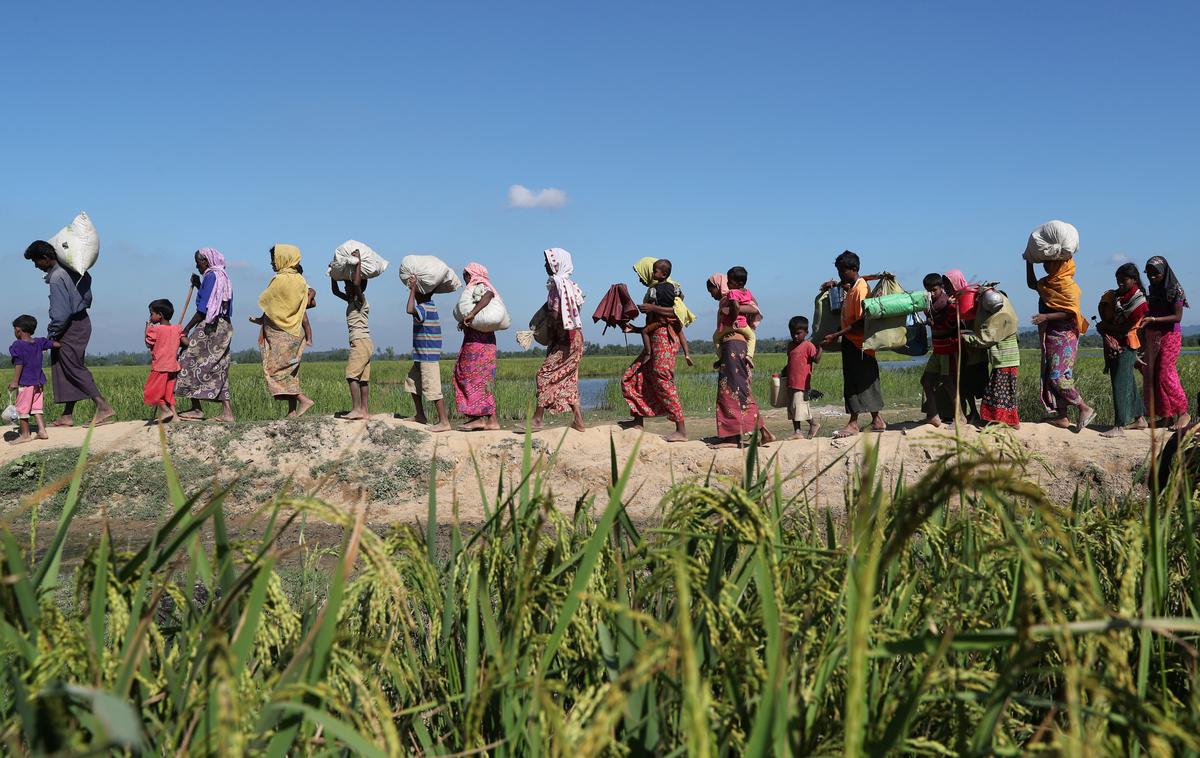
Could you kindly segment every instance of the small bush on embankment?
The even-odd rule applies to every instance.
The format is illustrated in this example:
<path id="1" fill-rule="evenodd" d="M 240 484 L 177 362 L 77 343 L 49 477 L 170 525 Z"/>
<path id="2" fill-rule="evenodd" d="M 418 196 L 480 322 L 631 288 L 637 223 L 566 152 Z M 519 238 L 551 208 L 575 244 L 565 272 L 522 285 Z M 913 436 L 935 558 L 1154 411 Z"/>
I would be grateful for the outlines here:
<path id="1" fill-rule="evenodd" d="M 527 437 L 522 479 L 497 483 L 484 525 L 470 536 L 452 529 L 448 551 L 436 549 L 437 501 L 431 494 L 427 528 L 399 527 L 381 537 L 364 527 L 364 510 L 348 512 L 302 494 L 281 491 L 261 508 L 265 535 L 254 542 L 231 541 L 221 509 L 225 491 L 182 492 L 169 459 L 163 460 L 169 511 L 137 552 L 116 552 L 103 531 L 75 575 L 74 600 L 64 612 L 53 601 L 64 534 L 80 503 L 86 448 L 64 500 L 59 528 L 49 550 L 30 556 L 7 528 L 0 529 L 5 582 L 0 587 L 0 738 L 11 752 L 77 752 L 124 748 L 164 753 L 384 754 L 485 752 L 500 755 L 1017 754 L 1027 752 L 1173 755 L 1200 751 L 1197 673 L 1200 590 L 1195 504 L 1187 487 L 1143 501 L 1094 502 L 1085 494 L 1060 507 L 1022 477 L 1022 452 L 998 436 L 948 448 L 916 484 L 889 489 L 878 480 L 870 453 L 844 503 L 844 523 L 801 499 L 784 499 L 779 474 L 751 448 L 742 480 L 682 481 L 665 494 L 660 525 L 638 529 L 622 504 L 632 462 L 620 470 L 614 448 L 610 491 L 564 515 L 554 503 L 552 458 L 534 457 Z M 344 540 L 325 584 L 286 594 L 280 578 L 280 531 L 304 517 L 343 525 Z M 211 550 L 199 541 L 202 528 L 215 536 Z"/>

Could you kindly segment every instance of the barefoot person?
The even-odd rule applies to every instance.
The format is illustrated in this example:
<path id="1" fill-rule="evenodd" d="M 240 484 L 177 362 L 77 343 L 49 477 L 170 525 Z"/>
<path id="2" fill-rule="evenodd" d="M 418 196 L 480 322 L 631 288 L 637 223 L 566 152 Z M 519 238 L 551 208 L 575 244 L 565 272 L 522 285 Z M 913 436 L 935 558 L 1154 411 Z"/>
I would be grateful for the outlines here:
<path id="1" fill-rule="evenodd" d="M 1017 339 L 1018 319 L 1015 310 L 1004 293 L 993 287 L 985 287 L 978 291 L 973 309 L 974 315 L 970 330 L 962 333 L 961 338 L 964 348 L 985 351 L 988 376 L 981 392 L 978 424 L 983 425 L 994 423 L 1003 424 L 1016 429 L 1020 426 L 1018 397 L 1017 393 L 1020 352 Z"/>
<path id="2" fill-rule="evenodd" d="M 411 316 L 413 326 L 412 365 L 405 381 L 405 391 L 411 395 L 415 410 L 414 420 L 421 424 L 428 424 L 424 403 L 428 401 L 434 404 L 438 419 L 436 424 L 429 426 L 429 431 L 438 433 L 449 431 L 450 427 L 442 389 L 440 358 L 443 345 L 439 311 L 433 299 L 433 294 L 420 291 L 417 285 L 417 279 L 414 275 L 408 280 L 409 290 L 406 312 Z"/>
<path id="3" fill-rule="evenodd" d="M 193 256 L 198 274 L 192 274 L 192 286 L 197 289 L 195 312 L 183 330 L 189 341 L 187 348 L 179 359 L 180 368 L 175 390 L 177 397 L 189 399 L 191 408 L 178 414 L 178 418 L 191 421 L 204 420 L 201 401 L 221 403 L 221 413 L 212 420 L 227 422 L 234 421 L 229 387 L 230 348 L 233 333 L 232 322 L 232 285 L 225 269 L 225 259 L 217 249 L 201 247 Z"/>
<path id="4" fill-rule="evenodd" d="M 823 345 L 830 346 L 840 338 L 845 404 L 849 419 L 846 425 L 833 434 L 834 439 L 848 437 L 859 433 L 858 419 L 861 413 L 871 414 L 871 430 L 879 432 L 886 430 L 886 425 L 880 413 L 883 406 L 879 367 L 873 351 L 861 349 L 865 338 L 865 325 L 862 301 L 869 297 L 869 289 L 866 279 L 860 276 L 860 260 L 858 255 L 848 250 L 838 256 L 834 263 L 840 279 L 836 282 L 831 280 L 822 285 L 823 291 L 839 285 L 845 293 L 840 315 L 840 330 L 826 336 Z"/>
<path id="5" fill-rule="evenodd" d="M 1111 382 L 1114 411 L 1114 422 L 1112 427 L 1100 435 L 1108 438 L 1124 436 L 1126 429 L 1143 429 L 1147 427 L 1145 405 L 1136 377 L 1141 344 L 1137 330 L 1148 309 L 1147 301 L 1139 270 L 1134 263 L 1125 263 L 1115 271 L 1116 288 L 1106 291 L 1100 300 L 1097 327 L 1103 338 L 1105 367 Z"/>
<path id="6" fill-rule="evenodd" d="M 344 293 L 337 279 L 331 278 L 331 290 L 333 295 L 346 302 L 346 317 L 349 345 L 349 353 L 345 375 L 352 404 L 351 410 L 340 418 L 347 420 L 361 420 L 369 417 L 369 385 L 371 370 L 371 360 L 374 348 L 369 329 L 369 304 L 364 296 L 368 281 L 361 276 L 361 250 L 355 249 L 350 254 L 355 263 L 350 281 L 344 282 Z"/>
<path id="7" fill-rule="evenodd" d="M 643 285 L 650 288 L 639 308 L 647 316 L 647 325 L 643 327 L 628 325 L 623 328 L 628 332 L 641 332 L 646 338 L 642 351 L 622 375 L 621 390 L 633 418 L 620 424 L 626 428 L 644 429 L 644 417 L 665 416 L 675 424 L 675 431 L 663 438 L 669 442 L 682 442 L 688 440 L 684 414 L 676 386 L 674 373 L 682 336 L 683 323 L 677 319 L 675 302 L 683 300 L 679 284 L 670 279 L 671 263 L 664 259 L 643 258 L 633 267 Z"/>
<path id="8" fill-rule="evenodd" d="M 180 365 L 178 359 L 181 348 L 187 346 L 189 340 L 183 333 L 181 325 L 173 324 L 174 306 L 168 299 L 157 299 L 148 304 L 149 318 L 145 325 L 145 346 L 151 350 L 150 371 L 144 384 L 143 396 L 145 405 L 155 408 L 159 423 L 168 423 L 175 419 L 175 391 Z"/>
<path id="9" fill-rule="evenodd" d="M 1041 379 L 1041 401 L 1048 414 L 1054 414 L 1049 422 L 1061 428 L 1070 428 L 1068 410 L 1071 406 L 1078 408 L 1079 417 L 1074 431 L 1079 432 L 1088 426 L 1095 414 L 1094 409 L 1086 403 L 1076 386 L 1073 369 L 1078 353 L 1079 337 L 1086 332 L 1088 325 L 1081 309 L 1081 291 L 1074 278 L 1076 266 L 1073 259 L 1044 262 L 1046 277 L 1037 278 L 1032 261 L 1026 261 L 1027 285 L 1039 293 L 1039 313 L 1032 318 L 1032 323 L 1039 328 L 1042 356 Z"/>
<path id="10" fill-rule="evenodd" d="M 750 302 L 739 302 L 728 297 L 729 273 L 724 275 L 714 274 L 708 281 L 710 295 L 721 303 L 718 318 L 718 331 L 725 332 L 719 345 L 716 410 L 717 437 L 711 447 L 742 447 L 745 435 L 759 429 L 759 441 L 764 444 L 774 441 L 774 437 L 766 428 L 752 392 L 752 369 L 747 338 L 740 330 L 727 328 L 739 318 L 750 320 L 762 316 L 756 303 Z"/>
<path id="11" fill-rule="evenodd" d="M 9 353 L 13 368 L 13 375 L 8 387 L 9 391 L 16 390 L 17 394 L 15 406 L 18 414 L 19 436 L 9 444 L 20 444 L 32 441 L 35 437 L 31 433 L 30 420 L 32 416 L 37 439 L 49 439 L 43 421 L 43 390 L 46 380 L 42 366 L 44 351 L 54 348 L 49 338 L 33 336 L 37 329 L 37 319 L 24 313 L 12 322 L 15 340 L 10 347 Z"/>
<path id="12" fill-rule="evenodd" d="M 500 428 L 496 413 L 494 386 L 497 364 L 497 345 L 495 332 L 483 332 L 472 327 L 477 314 L 494 300 L 498 293 L 491 281 L 486 267 L 474 262 L 467 265 L 462 273 L 465 286 L 479 298 L 470 312 L 464 315 L 457 328 L 463 332 L 463 342 L 454 366 L 453 379 L 456 407 L 469 421 L 458 428 L 462 431 L 496 430 Z"/>
<path id="13" fill-rule="evenodd" d="M 793 423 L 793 432 L 792 439 L 814 439 L 819 432 L 820 424 L 812 414 L 809 402 L 811 395 L 811 375 L 816 364 L 820 362 L 822 355 L 821 348 L 808 339 L 809 321 L 807 317 L 796 315 L 789 320 L 788 329 L 792 338 L 788 346 L 787 362 L 782 373 L 789 399 L 788 408 L 788 417 Z M 802 428 L 807 423 L 807 432 Z"/>
<path id="14" fill-rule="evenodd" d="M 297 270 L 301 259 L 300 249 L 294 245 L 276 244 L 270 251 L 272 269 L 276 272 L 258 302 L 263 311 L 263 317 L 250 320 L 260 325 L 259 343 L 263 369 L 268 391 L 274 398 L 287 401 L 289 411 L 287 417 L 300 417 L 312 407 L 313 401 L 301 392 L 299 378 L 300 363 L 306 342 L 304 324 L 311 291 L 305 279 Z"/>
<path id="15" fill-rule="evenodd" d="M 1147 350 L 1144 389 L 1150 414 L 1157 426 L 1160 419 L 1177 430 L 1189 426 L 1188 400 L 1180 381 L 1177 368 L 1177 361 L 1181 347 L 1181 323 L 1183 311 L 1188 305 L 1185 292 L 1168 262 L 1161 256 L 1153 256 L 1146 262 L 1145 271 L 1149 280 L 1148 297 L 1148 314 L 1144 321 Z"/>
<path id="16" fill-rule="evenodd" d="M 46 241 L 36 240 L 26 250 L 23 256 L 45 274 L 45 281 L 49 286 L 49 323 L 47 329 L 48 337 L 58 344 L 51 352 L 53 402 L 64 404 L 63 413 L 50 425 L 56 427 L 74 425 L 74 408 L 77 401 L 87 399 L 94 401 L 96 409 L 93 419 L 95 426 L 115 422 L 115 412 L 99 391 L 90 372 L 85 365 L 85 356 L 91 333 L 91 324 L 88 311 L 92 304 L 91 277 L 89 273 L 77 274 L 59 265 L 54 248 Z"/>
<path id="17" fill-rule="evenodd" d="M 536 431 L 544 427 L 544 413 L 561 413 L 570 410 L 573 415 L 572 428 L 582 431 L 584 427 L 579 398 L 579 368 L 584 352 L 581 311 L 584 297 L 579 287 L 571 278 L 573 263 L 570 253 L 562 248 L 552 248 L 544 251 L 545 269 L 549 277 L 547 284 L 548 293 L 546 306 L 550 316 L 549 324 L 550 338 L 547 354 L 536 375 L 536 406 L 529 426 Z"/>

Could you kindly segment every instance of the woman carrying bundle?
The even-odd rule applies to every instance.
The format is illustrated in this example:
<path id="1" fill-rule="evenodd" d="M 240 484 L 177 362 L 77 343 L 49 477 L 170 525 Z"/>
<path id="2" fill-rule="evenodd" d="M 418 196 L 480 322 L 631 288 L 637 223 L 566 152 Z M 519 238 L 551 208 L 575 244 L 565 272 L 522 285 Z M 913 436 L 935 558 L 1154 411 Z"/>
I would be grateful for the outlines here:
<path id="1" fill-rule="evenodd" d="M 480 264 L 472 262 L 462 271 L 465 288 L 476 291 L 479 298 L 470 312 L 464 315 L 457 328 L 463 332 L 463 342 L 454 366 L 453 381 L 457 411 L 468 417 L 468 422 L 459 427 L 460 431 L 496 430 L 500 428 L 496 414 L 494 384 L 497 367 L 497 345 L 495 333 L 476 330 L 473 326 L 474 319 L 498 294 L 490 280 L 488 270 Z"/>
<path id="2" fill-rule="evenodd" d="M 1067 410 L 1074 405 L 1080 414 L 1074 431 L 1082 431 L 1093 419 L 1095 412 L 1085 401 L 1076 386 L 1073 371 L 1078 352 L 1079 337 L 1087 330 L 1087 321 L 1081 310 L 1081 290 L 1074 279 L 1075 263 L 1073 259 L 1047 261 L 1043 264 L 1047 276 L 1037 278 L 1032 261 L 1026 260 L 1028 287 L 1039 292 L 1039 313 L 1032 318 L 1032 323 L 1039 328 L 1042 355 L 1041 368 L 1041 402 L 1048 413 L 1053 414 L 1050 423 L 1061 428 L 1071 428 Z"/>
<path id="3" fill-rule="evenodd" d="M 298 247 L 286 244 L 278 244 L 270 249 L 271 264 L 275 274 L 257 302 L 264 312 L 261 318 L 250 320 L 261 325 L 259 343 L 263 370 L 269 392 L 273 397 L 287 401 L 289 409 L 288 417 L 298 417 L 310 409 L 314 402 L 301 392 L 299 380 L 299 368 L 306 340 L 304 328 L 305 316 L 310 300 L 310 289 L 299 269 L 301 255 Z"/>
<path id="4" fill-rule="evenodd" d="M 198 290 L 195 312 L 184 329 L 189 341 L 186 351 L 179 357 L 180 369 L 176 385 L 176 396 L 190 400 L 191 408 L 178 414 L 178 418 L 191 421 L 203 420 L 205 416 L 200 401 L 221 402 L 221 413 L 212 420 L 224 422 L 234 422 L 229 386 L 230 349 L 232 335 L 232 285 L 225 269 L 225 258 L 214 248 L 201 248 L 194 253 L 194 262 L 198 273 L 191 276 L 191 285 Z"/>
<path id="5" fill-rule="evenodd" d="M 1147 302 L 1148 314 L 1144 320 L 1146 343 L 1146 361 L 1144 389 L 1150 416 L 1157 426 L 1171 426 L 1177 430 L 1186 427 L 1190 422 L 1188 400 L 1180 381 L 1176 364 L 1182 344 L 1181 323 L 1183 311 L 1188 305 L 1185 292 L 1168 262 L 1161 256 L 1153 256 L 1146 262 L 1145 270 L 1149 283 Z"/>
<path id="6" fill-rule="evenodd" d="M 729 274 L 715 274 L 709 278 L 707 286 L 711 296 L 720 303 L 717 321 L 718 332 L 721 333 L 717 365 L 718 379 L 716 406 L 717 438 L 711 447 L 742 447 L 745 435 L 758 430 L 761 445 L 771 442 L 775 439 L 766 427 L 752 392 L 752 368 L 747 337 L 738 329 L 729 327 L 740 318 L 751 320 L 762 315 L 753 297 L 744 297 L 737 300 L 730 298 L 730 289 L 739 289 L 747 293 L 745 270 L 741 267 L 735 267 L 729 271 L 739 278 L 731 283 Z"/>
<path id="7" fill-rule="evenodd" d="M 548 275 L 546 308 L 550 316 L 549 323 L 550 339 L 546 357 L 536 375 L 536 407 L 529 426 L 534 430 L 543 429 L 545 412 L 560 413 L 570 410 L 573 415 L 572 428 L 583 432 L 584 426 L 579 397 L 579 369 L 584 350 L 582 331 L 581 309 L 584 298 L 581 289 L 571 278 L 573 263 L 570 253 L 562 248 L 552 248 L 544 251 L 545 269 Z"/>
<path id="8" fill-rule="evenodd" d="M 1105 292 L 1099 303 L 1100 320 L 1096 326 L 1102 335 L 1104 343 L 1105 370 L 1111 381 L 1114 410 L 1114 423 L 1112 428 L 1102 433 L 1105 438 L 1123 436 L 1126 429 L 1146 429 L 1145 407 L 1136 377 L 1140 344 L 1138 329 L 1148 309 L 1140 274 L 1135 264 L 1126 262 L 1115 271 L 1116 288 Z"/>

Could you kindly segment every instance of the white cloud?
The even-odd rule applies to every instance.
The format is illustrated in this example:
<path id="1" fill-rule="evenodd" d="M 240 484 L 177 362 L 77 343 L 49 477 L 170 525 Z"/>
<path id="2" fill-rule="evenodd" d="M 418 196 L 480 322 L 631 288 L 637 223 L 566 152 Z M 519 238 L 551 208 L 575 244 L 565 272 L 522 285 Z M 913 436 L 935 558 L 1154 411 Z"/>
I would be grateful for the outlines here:
<path id="1" fill-rule="evenodd" d="M 1131 259 L 1126 254 L 1118 252 L 1111 254 L 1108 258 L 1108 262 L 1111 264 L 1120 264 L 1128 261 Z"/>
<path id="2" fill-rule="evenodd" d="M 511 208 L 561 208 L 567 203 L 567 193 L 561 189 L 553 188 L 546 188 L 534 191 L 520 184 L 514 184 L 508 188 L 508 203 Z"/>

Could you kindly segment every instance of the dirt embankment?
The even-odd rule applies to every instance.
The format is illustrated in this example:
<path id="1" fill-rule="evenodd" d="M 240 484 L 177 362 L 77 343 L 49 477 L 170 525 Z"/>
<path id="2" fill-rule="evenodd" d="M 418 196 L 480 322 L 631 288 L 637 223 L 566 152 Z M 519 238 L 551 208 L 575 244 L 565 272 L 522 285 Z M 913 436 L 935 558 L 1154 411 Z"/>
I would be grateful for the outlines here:
<path id="1" fill-rule="evenodd" d="M 462 524 L 478 523 L 485 513 L 481 491 L 493 498 L 501 472 L 508 487 L 520 473 L 524 438 L 512 431 L 430 434 L 414 423 L 380 415 L 364 423 L 318 418 L 231 425 L 177 423 L 167 429 L 168 446 L 186 490 L 213 479 L 239 481 L 228 500 L 227 512 L 233 520 L 250 515 L 270 493 L 287 484 L 335 503 L 367 502 L 372 524 L 425 520 L 430 472 L 436 477 L 440 521 L 450 522 L 454 505 Z M 547 476 L 560 508 L 570 511 L 578 498 L 595 493 L 602 500 L 611 475 L 610 444 L 615 445 L 619 465 L 624 465 L 637 444 L 637 458 L 628 492 L 632 494 L 631 516 L 640 521 L 654 521 L 662 495 L 673 483 L 710 473 L 739 478 L 745 463 L 741 450 L 711 450 L 703 442 L 667 443 L 652 429 L 639 441 L 639 433 L 606 424 L 580 432 L 558 428 L 533 434 L 534 456 L 544 456 Z M 951 440 L 951 432 L 922 428 L 863 435 L 851 440 L 816 439 L 776 442 L 761 453 L 764 461 L 774 455 L 788 495 L 803 490 L 811 502 L 840 508 L 848 479 L 855 474 L 865 444 L 878 444 L 883 480 L 917 480 Z M 1060 501 L 1068 501 L 1077 487 L 1087 487 L 1102 495 L 1121 495 L 1137 484 L 1155 440 L 1149 432 L 1132 432 L 1122 439 L 1107 439 L 1090 430 L 1076 434 L 1043 424 L 1026 424 L 1009 439 L 1033 457 L 1026 474 Z M 103 515 L 130 523 L 151 523 L 167 508 L 158 428 L 130 421 L 95 429 L 81 519 L 94 522 Z M 10 513 L 22 495 L 68 473 L 85 435 L 85 429 L 55 429 L 49 441 L 0 448 L 0 509 Z M 978 442 L 980 433 L 970 428 L 962 432 L 965 439 Z M 52 502 L 43 508 L 46 520 L 56 514 Z M 988 436 L 985 445 L 1008 444 Z"/>

